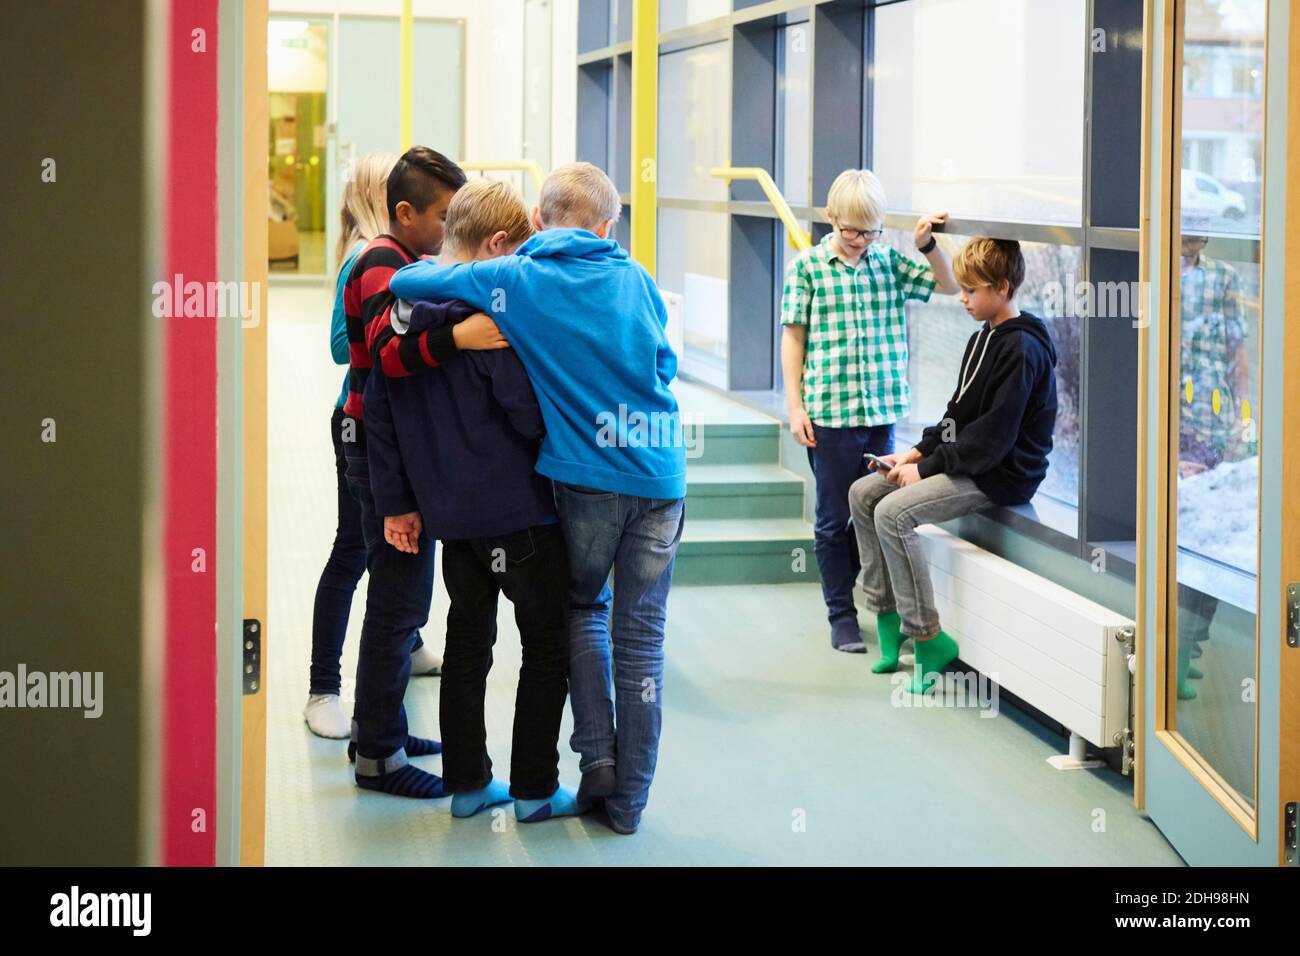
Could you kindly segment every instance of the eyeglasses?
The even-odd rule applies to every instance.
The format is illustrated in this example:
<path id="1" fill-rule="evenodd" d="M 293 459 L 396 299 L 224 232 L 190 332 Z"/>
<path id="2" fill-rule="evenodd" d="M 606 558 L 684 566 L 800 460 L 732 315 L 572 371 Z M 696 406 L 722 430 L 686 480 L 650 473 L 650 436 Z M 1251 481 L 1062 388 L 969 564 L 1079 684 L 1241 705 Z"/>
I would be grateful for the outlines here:
<path id="1" fill-rule="evenodd" d="M 883 234 L 883 228 L 865 230 L 853 229 L 842 227 L 838 227 L 839 234 L 847 240 L 854 241 L 861 239 L 867 239 L 873 242 Z"/>

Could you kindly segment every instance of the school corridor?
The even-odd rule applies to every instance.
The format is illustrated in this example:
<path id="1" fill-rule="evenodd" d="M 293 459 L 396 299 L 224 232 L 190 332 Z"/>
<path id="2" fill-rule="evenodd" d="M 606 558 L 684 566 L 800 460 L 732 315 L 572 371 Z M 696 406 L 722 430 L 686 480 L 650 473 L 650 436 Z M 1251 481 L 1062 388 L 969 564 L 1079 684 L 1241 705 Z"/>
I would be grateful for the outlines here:
<path id="1" fill-rule="evenodd" d="M 1283 0 L 46 0 L 7 6 L 0 69 L 7 105 L 3 165 L 7 421 L 0 509 L 0 762 L 20 783 L 0 788 L 0 865 L 217 869 L 252 883 L 256 867 L 812 866 L 1116 868 L 1270 868 L 1300 866 L 1300 7 Z M 415 675 L 404 692 L 410 735 L 400 735 L 398 680 L 432 573 L 425 655 L 442 655 L 452 603 L 441 562 L 452 541 L 453 677 Z M 488 628 L 480 597 L 509 581 L 528 627 L 502 595 L 484 713 L 495 780 L 478 753 L 477 678 Z M 526 784 L 505 796 L 524 643 L 528 650 Z M 347 580 L 367 567 L 348 608 L 337 695 L 331 670 Z M 558 781 L 548 748 L 565 680 Z M 601 634 L 604 586 L 613 588 L 617 639 Z M 408 548 L 436 537 L 436 570 Z M 605 705 L 611 674 L 626 709 Z M 348 763 L 349 723 L 362 760 Z"/>

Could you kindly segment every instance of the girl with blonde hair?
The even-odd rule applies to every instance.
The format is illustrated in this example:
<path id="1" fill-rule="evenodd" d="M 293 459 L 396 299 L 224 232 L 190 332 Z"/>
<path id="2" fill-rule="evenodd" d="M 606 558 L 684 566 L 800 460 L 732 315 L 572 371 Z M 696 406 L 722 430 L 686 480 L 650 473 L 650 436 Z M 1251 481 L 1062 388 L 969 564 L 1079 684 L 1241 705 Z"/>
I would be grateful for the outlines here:
<path id="1" fill-rule="evenodd" d="M 337 530 L 329 558 L 319 580 L 314 603 L 309 699 L 303 714 L 310 729 L 318 736 L 341 739 L 351 737 L 351 720 L 342 710 L 340 662 L 354 590 L 367 565 L 360 508 L 347 489 L 343 438 L 343 407 L 348 391 L 347 373 L 331 416 L 331 432 L 335 458 L 337 493 Z M 372 239 L 388 231 L 386 184 L 398 158 L 393 155 L 373 154 L 356 161 L 344 188 L 340 211 L 340 231 L 334 259 L 338 266 L 330 328 L 330 349 L 335 364 L 349 366 L 349 349 L 342 293 L 358 255 Z M 417 638 L 412 657 L 412 674 L 439 674 L 442 661 Z"/>

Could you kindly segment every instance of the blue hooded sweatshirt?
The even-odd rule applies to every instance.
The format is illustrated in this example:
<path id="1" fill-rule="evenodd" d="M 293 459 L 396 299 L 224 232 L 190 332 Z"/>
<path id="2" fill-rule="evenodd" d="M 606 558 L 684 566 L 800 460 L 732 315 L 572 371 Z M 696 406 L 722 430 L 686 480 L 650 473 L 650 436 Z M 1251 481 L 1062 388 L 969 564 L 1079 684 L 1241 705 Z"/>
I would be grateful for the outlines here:
<path id="1" fill-rule="evenodd" d="M 600 238 L 586 230 L 565 228 L 536 233 L 511 256 L 445 266 L 422 260 L 403 267 L 390 279 L 390 290 L 407 301 L 461 299 L 493 317 L 522 361 L 534 386 L 546 428 L 536 469 L 554 480 L 616 493 L 658 499 L 683 498 L 686 491 L 686 460 L 680 411 L 670 387 L 678 362 L 665 333 L 666 311 L 653 278 L 613 240 Z"/>

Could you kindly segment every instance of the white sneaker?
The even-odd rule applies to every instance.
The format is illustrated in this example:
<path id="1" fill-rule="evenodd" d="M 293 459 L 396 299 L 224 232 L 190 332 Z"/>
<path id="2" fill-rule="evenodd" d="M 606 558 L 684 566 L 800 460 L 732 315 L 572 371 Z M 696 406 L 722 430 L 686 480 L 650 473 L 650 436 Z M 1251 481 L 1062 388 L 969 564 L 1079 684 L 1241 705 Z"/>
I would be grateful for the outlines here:
<path id="1" fill-rule="evenodd" d="M 333 739 L 346 739 L 351 737 L 351 720 L 343 713 L 339 695 L 310 695 L 304 711 L 304 716 L 311 731 L 318 736 Z"/>
<path id="2" fill-rule="evenodd" d="M 411 676 L 437 676 L 441 674 L 443 662 L 442 657 L 433 652 L 427 643 L 411 653 Z"/>

